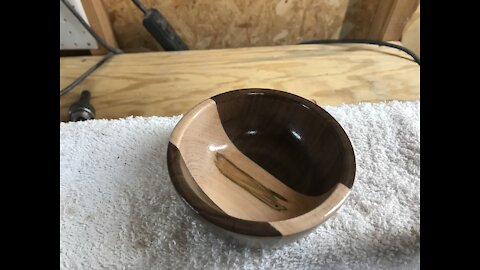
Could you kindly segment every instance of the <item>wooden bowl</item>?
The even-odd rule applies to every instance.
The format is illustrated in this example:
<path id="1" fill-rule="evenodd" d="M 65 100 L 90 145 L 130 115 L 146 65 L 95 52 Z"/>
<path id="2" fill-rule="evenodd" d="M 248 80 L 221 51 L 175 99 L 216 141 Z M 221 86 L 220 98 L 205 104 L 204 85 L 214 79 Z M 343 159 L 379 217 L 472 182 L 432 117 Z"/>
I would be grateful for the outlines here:
<path id="1" fill-rule="evenodd" d="M 167 156 L 169 173 L 173 184 L 179 194 L 194 211 L 210 222 L 231 232 L 251 236 L 289 236 L 310 230 L 328 219 L 341 205 L 349 194 L 354 181 L 356 164 L 353 148 L 346 133 L 333 117 L 314 103 L 295 95 L 282 91 L 267 89 L 241 89 L 220 94 L 202 102 L 185 114 L 173 131 L 169 144 Z"/>

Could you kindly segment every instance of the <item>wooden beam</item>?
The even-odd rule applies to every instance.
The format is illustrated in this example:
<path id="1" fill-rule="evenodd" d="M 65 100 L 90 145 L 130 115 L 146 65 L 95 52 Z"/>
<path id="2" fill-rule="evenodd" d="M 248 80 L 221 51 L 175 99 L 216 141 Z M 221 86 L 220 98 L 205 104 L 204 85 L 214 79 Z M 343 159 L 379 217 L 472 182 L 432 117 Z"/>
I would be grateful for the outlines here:
<path id="1" fill-rule="evenodd" d="M 399 41 L 401 37 L 405 25 L 412 14 L 419 5 L 419 0 L 382 0 L 378 5 L 377 10 L 373 18 L 368 37 L 370 39 L 388 41 Z"/>
<path id="2" fill-rule="evenodd" d="M 82 0 L 82 4 L 91 27 L 96 33 L 106 41 L 106 43 L 115 48 L 119 48 L 107 13 L 104 6 L 102 0 Z M 99 44 L 99 48 L 97 49 L 90 50 L 92 55 L 99 55 L 106 54 L 108 51 Z"/>
<path id="3" fill-rule="evenodd" d="M 407 54 L 392 48 L 367 45 L 337 44 L 335 45 L 302 45 L 259 47 L 235 49 L 179 51 L 175 52 L 133 53 L 116 55 L 87 78 L 72 91 L 60 99 L 62 121 L 68 120 L 68 108 L 73 102 L 77 101 L 82 90 L 89 89 L 92 95 L 91 103 L 96 109 L 97 118 L 109 119 L 130 116 L 176 115 L 184 113 L 203 100 L 225 91 L 242 88 L 271 88 L 287 91 L 313 100 L 320 105 L 332 105 L 361 102 L 375 102 L 389 100 L 417 100 L 419 96 L 420 68 Z M 60 88 L 65 87 L 87 69 L 97 62 L 101 56 L 88 57 L 64 57 L 60 59 Z"/>
<path id="4" fill-rule="evenodd" d="M 418 6 L 417 10 L 416 10 L 407 23 L 404 28 L 401 40 L 402 44 L 413 51 L 419 56 L 420 56 L 420 6 Z"/>

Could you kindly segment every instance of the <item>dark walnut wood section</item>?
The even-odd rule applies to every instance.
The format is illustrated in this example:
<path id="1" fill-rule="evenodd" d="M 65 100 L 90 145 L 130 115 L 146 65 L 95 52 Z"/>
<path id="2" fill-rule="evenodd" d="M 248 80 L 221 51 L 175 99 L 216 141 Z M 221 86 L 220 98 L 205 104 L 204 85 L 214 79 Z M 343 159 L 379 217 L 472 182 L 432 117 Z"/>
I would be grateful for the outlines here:
<path id="1" fill-rule="evenodd" d="M 263 89 L 247 89 L 234 91 L 218 95 L 212 98 L 216 103 L 223 127 L 228 136 L 240 151 L 283 182 L 293 189 L 304 194 L 313 196 L 325 193 L 340 181 L 351 189 L 353 182 L 354 167 L 352 148 L 345 133 L 334 118 L 316 104 L 289 93 L 279 91 Z"/>
<path id="2" fill-rule="evenodd" d="M 338 209 L 348 195 L 353 184 L 355 175 L 355 159 L 353 149 L 347 135 L 334 118 L 316 104 L 297 96 L 282 91 L 267 89 L 242 89 L 221 94 L 204 101 L 185 114 L 172 133 L 167 157 L 169 170 L 172 181 L 180 196 L 198 213 L 211 222 L 233 232 L 256 236 L 286 236 L 306 231 L 320 224 Z"/>

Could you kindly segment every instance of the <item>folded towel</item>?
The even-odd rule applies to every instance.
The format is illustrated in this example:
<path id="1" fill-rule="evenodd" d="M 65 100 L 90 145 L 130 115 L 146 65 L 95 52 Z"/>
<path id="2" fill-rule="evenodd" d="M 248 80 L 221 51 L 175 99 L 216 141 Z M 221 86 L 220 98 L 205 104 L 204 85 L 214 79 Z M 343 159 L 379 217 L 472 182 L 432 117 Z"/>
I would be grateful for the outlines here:
<path id="1" fill-rule="evenodd" d="M 242 246 L 220 237 L 194 218 L 177 195 L 169 179 L 166 160 L 167 144 L 173 128 L 181 117 L 132 117 L 116 120 L 96 120 L 60 124 L 60 269 L 320 269 L 419 269 L 420 247 L 420 135 L 419 126 L 420 102 L 406 102 L 392 101 L 383 103 L 346 105 L 324 108 L 334 116 L 347 132 L 354 147 L 357 163 L 356 179 L 351 194 L 338 212 L 303 239 L 281 247 L 262 249 Z"/>

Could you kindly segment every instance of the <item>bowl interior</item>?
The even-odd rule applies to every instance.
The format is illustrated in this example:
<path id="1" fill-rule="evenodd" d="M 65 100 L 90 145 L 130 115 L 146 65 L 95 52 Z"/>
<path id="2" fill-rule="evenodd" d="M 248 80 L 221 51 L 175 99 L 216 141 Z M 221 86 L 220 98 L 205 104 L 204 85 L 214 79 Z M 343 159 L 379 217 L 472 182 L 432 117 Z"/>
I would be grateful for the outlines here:
<path id="1" fill-rule="evenodd" d="M 355 169 L 355 162 L 353 150 L 349 140 L 341 126 L 325 111 L 315 104 L 297 96 L 284 92 L 266 89 L 244 89 L 220 94 L 199 104 L 182 118 L 172 135 L 171 142 L 178 150 L 183 168 L 181 180 L 173 174 L 172 179 L 177 187 L 180 180 L 193 191 L 189 196 L 203 201 L 232 217 L 245 220 L 271 222 L 286 220 L 304 215 L 324 204 L 335 191 L 341 189 L 349 190 L 353 184 Z M 323 205 L 324 215 L 337 205 Z"/>

